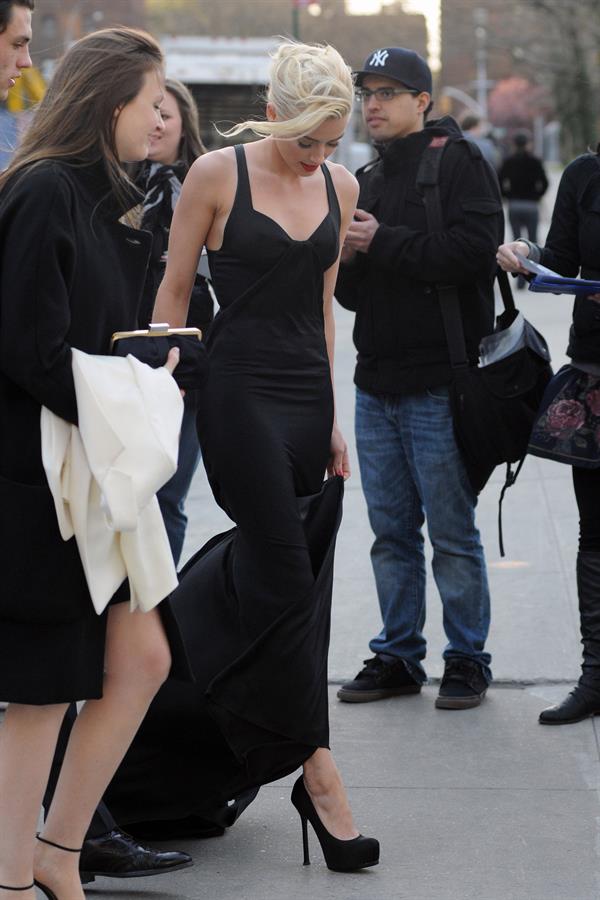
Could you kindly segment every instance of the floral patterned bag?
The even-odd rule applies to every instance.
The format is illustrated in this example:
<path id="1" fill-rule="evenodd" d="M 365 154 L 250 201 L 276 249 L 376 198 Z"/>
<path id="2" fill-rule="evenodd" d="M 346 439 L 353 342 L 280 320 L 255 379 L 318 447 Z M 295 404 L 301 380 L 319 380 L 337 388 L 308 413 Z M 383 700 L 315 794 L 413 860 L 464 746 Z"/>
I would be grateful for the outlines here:
<path id="1" fill-rule="evenodd" d="M 582 468 L 595 468 L 600 466 L 600 376 L 591 375 L 571 365 L 566 365 L 555 375 L 546 388 L 528 445 L 528 453 Z"/>

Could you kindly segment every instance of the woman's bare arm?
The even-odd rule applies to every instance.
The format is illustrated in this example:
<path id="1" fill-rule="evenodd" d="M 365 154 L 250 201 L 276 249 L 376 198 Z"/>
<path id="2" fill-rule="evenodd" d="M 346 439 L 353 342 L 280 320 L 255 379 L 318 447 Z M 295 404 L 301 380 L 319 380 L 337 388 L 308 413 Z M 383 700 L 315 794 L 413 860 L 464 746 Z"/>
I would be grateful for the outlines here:
<path id="1" fill-rule="evenodd" d="M 353 175 L 340 165 L 331 167 L 341 212 L 340 234 L 339 239 L 341 253 L 345 237 L 356 207 L 358 196 L 358 184 Z M 333 297 L 340 261 L 340 254 L 335 263 L 326 271 L 324 279 L 324 326 L 332 383 L 334 385 L 335 322 L 333 310 Z M 350 476 L 350 469 L 346 442 L 338 429 L 334 406 L 334 422 L 331 445 L 331 456 L 328 468 L 328 474 L 340 474 L 346 478 Z"/>
<path id="2" fill-rule="evenodd" d="M 154 322 L 168 322 L 173 328 L 186 325 L 190 296 L 197 270 L 201 252 L 209 237 L 213 236 L 223 205 L 227 205 L 228 184 L 232 176 L 230 161 L 223 151 L 216 151 L 196 159 L 186 178 L 172 220 L 169 240 L 166 271 L 158 291 L 153 316 Z"/>

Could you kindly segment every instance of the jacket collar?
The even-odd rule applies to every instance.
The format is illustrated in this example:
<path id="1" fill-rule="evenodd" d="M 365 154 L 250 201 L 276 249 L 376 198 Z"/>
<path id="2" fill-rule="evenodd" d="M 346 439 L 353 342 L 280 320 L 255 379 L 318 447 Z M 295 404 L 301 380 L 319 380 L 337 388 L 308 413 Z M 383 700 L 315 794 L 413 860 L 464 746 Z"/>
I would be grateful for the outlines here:
<path id="1" fill-rule="evenodd" d="M 448 115 L 438 119 L 427 122 L 422 130 L 383 144 L 376 144 L 375 146 L 380 157 L 383 161 L 385 171 L 395 171 L 405 165 L 413 159 L 418 159 L 429 144 L 432 138 L 436 136 L 444 136 L 458 138 L 462 138 L 462 131 L 454 119 Z"/>
<path id="2" fill-rule="evenodd" d="M 104 160 L 99 160 L 91 163 L 74 159 L 65 162 L 75 177 L 80 183 L 95 208 L 95 213 L 106 219 L 117 220 L 126 212 L 141 202 L 143 196 L 139 189 L 132 185 L 126 189 L 123 197 L 117 197 L 112 186 Z"/>

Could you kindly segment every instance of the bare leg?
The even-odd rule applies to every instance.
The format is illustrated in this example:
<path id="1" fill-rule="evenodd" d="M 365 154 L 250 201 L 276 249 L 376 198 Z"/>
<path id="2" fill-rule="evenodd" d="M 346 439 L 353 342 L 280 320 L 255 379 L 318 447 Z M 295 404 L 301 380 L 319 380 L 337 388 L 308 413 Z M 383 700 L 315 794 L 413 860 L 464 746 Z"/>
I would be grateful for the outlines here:
<path id="1" fill-rule="evenodd" d="M 357 837 L 359 833 L 354 824 L 352 814 L 341 776 L 338 770 L 330 750 L 320 747 L 304 764 L 303 768 L 305 785 L 321 821 L 327 830 L 335 837 L 342 840 Z"/>
<path id="2" fill-rule="evenodd" d="M 7 710 L 4 722 L 0 728 L 0 884 L 18 887 L 32 883 L 35 835 L 41 804 L 60 727 L 68 705 L 37 706 L 10 704 Z M 18 896 L 26 900 L 34 900 L 34 891 L 16 893 L 0 890 L 0 897 L 13 898 Z"/>
<path id="3" fill-rule="evenodd" d="M 44 828 L 43 837 L 72 849 L 81 847 L 94 811 L 130 744 L 155 694 L 168 675 L 171 659 L 167 641 L 157 610 L 148 613 L 130 612 L 127 604 L 119 604 L 108 611 L 106 666 L 102 699 L 86 701 L 73 728 L 54 796 Z M 61 851 L 38 842 L 35 854 L 35 876 L 55 891 L 62 900 L 79 900 L 84 897 L 78 874 L 79 854 Z"/>

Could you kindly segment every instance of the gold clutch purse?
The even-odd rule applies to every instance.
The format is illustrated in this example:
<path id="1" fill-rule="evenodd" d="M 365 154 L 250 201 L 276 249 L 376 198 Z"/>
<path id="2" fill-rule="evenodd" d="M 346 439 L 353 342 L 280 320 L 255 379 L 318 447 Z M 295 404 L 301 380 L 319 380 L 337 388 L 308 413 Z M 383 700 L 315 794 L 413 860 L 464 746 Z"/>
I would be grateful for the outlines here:
<path id="1" fill-rule="evenodd" d="M 191 336 L 196 336 L 200 342 L 202 339 L 202 332 L 200 328 L 192 327 L 170 328 L 168 323 L 151 323 L 147 329 L 117 332 L 112 335 L 110 348 L 112 353 L 115 344 L 118 340 L 131 338 L 146 337 L 162 337 L 174 335 Z"/>

